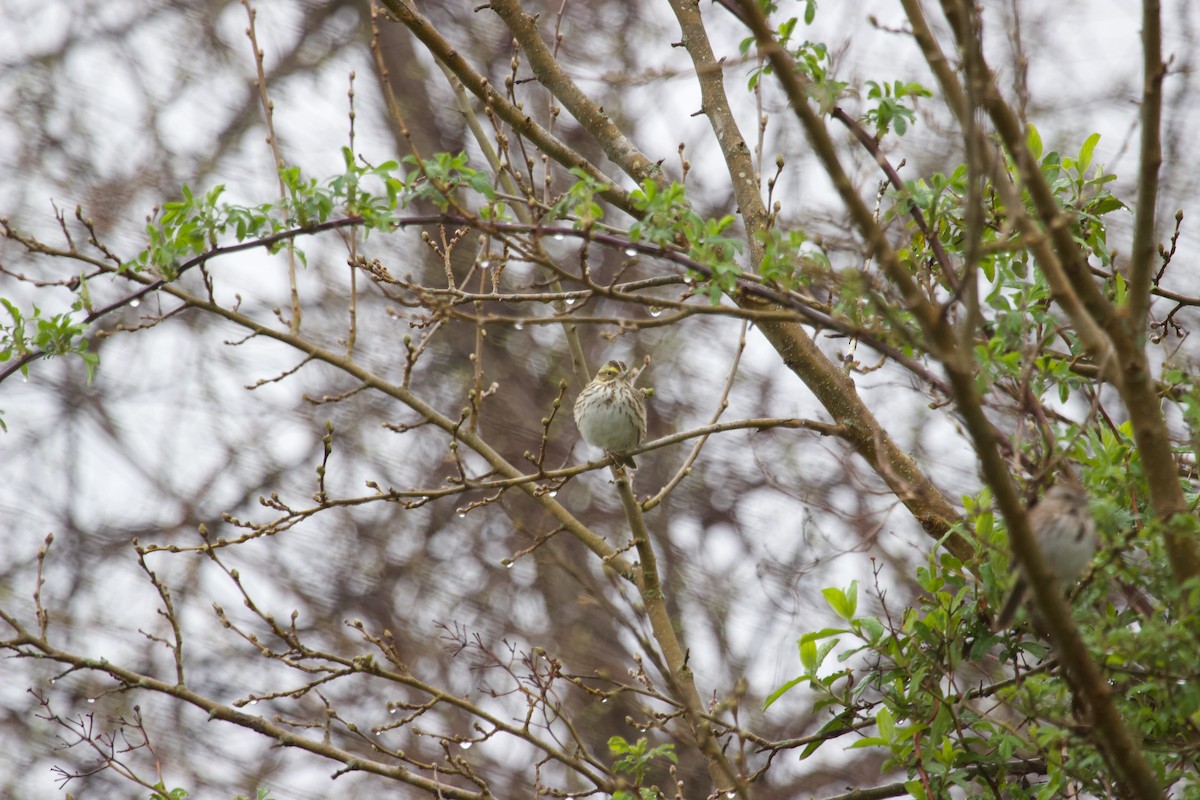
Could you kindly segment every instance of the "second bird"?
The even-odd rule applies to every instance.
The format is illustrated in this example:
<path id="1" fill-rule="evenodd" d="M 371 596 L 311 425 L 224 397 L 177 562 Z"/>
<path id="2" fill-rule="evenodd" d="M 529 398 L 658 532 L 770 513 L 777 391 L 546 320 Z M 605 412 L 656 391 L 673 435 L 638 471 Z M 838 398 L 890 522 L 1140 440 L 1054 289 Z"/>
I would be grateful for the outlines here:
<path id="1" fill-rule="evenodd" d="M 1082 489 L 1063 484 L 1057 484 L 1049 489 L 1043 498 L 1029 509 L 1028 524 L 1045 562 L 1064 589 L 1070 587 L 1083 573 L 1099 546 L 1094 520 L 1089 510 L 1087 497 Z M 1029 586 L 1023 571 L 1018 568 L 1016 582 L 1002 607 L 993 629 L 998 631 L 1008 627 L 1028 596 Z"/>

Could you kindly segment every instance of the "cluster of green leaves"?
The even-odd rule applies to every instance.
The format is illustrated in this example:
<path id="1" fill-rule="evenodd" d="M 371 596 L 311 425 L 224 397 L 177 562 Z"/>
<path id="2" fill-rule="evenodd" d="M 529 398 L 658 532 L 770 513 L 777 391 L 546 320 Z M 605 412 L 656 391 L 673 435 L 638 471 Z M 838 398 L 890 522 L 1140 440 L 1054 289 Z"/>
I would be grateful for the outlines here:
<path id="1" fill-rule="evenodd" d="M 822 114 L 829 114 L 845 94 L 848 84 L 830 77 L 830 57 L 825 43 L 806 41 L 788 50 L 799 72 L 807 78 L 805 89 L 810 99 L 814 101 Z M 774 68 L 768 61 L 752 69 L 748 82 L 749 89 L 753 90 L 762 76 L 771 74 Z M 776 33 L 782 46 L 787 47 L 798 20 L 792 18 L 783 23 Z M 756 39 L 750 37 L 740 43 L 739 50 L 743 56 L 747 56 Z"/>
<path id="2" fill-rule="evenodd" d="M 892 130 L 902 137 L 915 119 L 915 110 L 902 102 L 907 98 L 932 97 L 932 92 L 921 84 L 896 80 L 890 84 L 886 82 L 880 84 L 874 81 L 867 81 L 868 91 L 867 99 L 877 101 L 863 114 L 864 118 L 875 127 L 877 137 L 882 137 Z"/>
<path id="3" fill-rule="evenodd" d="M 1112 263 L 1106 240 L 1107 224 L 1104 216 L 1127 207 L 1106 188 L 1116 177 L 1099 166 L 1093 167 L 1094 150 L 1100 139 L 1099 134 L 1092 134 L 1084 142 L 1076 156 L 1064 156 L 1056 151 L 1045 153 L 1040 135 L 1032 124 L 1028 132 L 1028 146 L 1063 210 L 1071 214 L 1074 220 L 1077 239 L 1087 254 L 1095 256 L 1105 267 Z M 960 256 L 964 254 L 968 232 L 965 220 L 968 173 L 966 165 L 960 165 L 952 174 L 939 174 L 906 182 L 904 191 L 891 193 L 895 203 L 890 213 L 904 218 L 916 206 L 949 252 Z M 1028 259 L 1017 233 L 1006 224 L 1005 211 L 990 185 L 983 185 L 985 219 L 983 223 L 984 247 L 980 267 L 990 282 L 995 280 L 996 260 L 1006 258 Z M 1022 198 L 1030 213 L 1034 213 L 1032 202 L 1027 193 Z M 1015 174 L 1016 166 L 1009 162 L 1009 171 Z M 1006 241 L 996 238 L 1003 233 L 1009 237 Z M 923 250 L 920 255 L 927 258 L 929 252 Z"/>
<path id="4" fill-rule="evenodd" d="M 829 114 L 847 92 L 848 83 L 834 79 L 830 74 L 830 57 L 827 46 L 820 42 L 805 41 L 797 45 L 792 43 L 801 18 L 789 17 L 776 28 L 775 37 L 780 45 L 788 50 L 799 72 L 807 78 L 805 91 L 823 114 Z M 915 110 L 904 101 L 920 97 L 932 97 L 932 92 L 919 83 L 896 80 L 892 83 L 868 81 L 867 99 L 872 102 L 862 118 L 874 127 L 877 137 L 881 137 L 893 130 L 902 137 L 915 120 Z M 754 90 L 763 76 L 772 74 L 774 66 L 765 61 L 751 70 L 748 80 L 748 88 Z M 755 36 L 744 38 L 739 44 L 739 54 L 747 59 L 756 44 Z M 810 26 L 815 17 L 816 0 L 806 0 L 803 22 Z"/>
<path id="5" fill-rule="evenodd" d="M 792 16 L 780 24 L 775 32 L 776 39 L 782 47 L 788 48 L 800 19 Z M 772 74 L 774 68 L 769 64 L 764 64 L 752 70 L 747 86 L 752 90 L 756 87 L 762 75 Z M 815 19 L 817 0 L 805 0 L 805 9 L 803 15 L 803 20 L 806 25 L 811 25 Z M 743 58 L 747 58 L 751 50 L 756 44 L 756 38 L 752 36 L 744 39 L 739 43 L 739 53 Z M 778 10 L 777 4 L 768 0 L 762 3 L 764 13 L 768 16 Z M 802 51 L 810 44 L 806 42 L 796 52 Z"/>
<path id="6" fill-rule="evenodd" d="M 734 258 L 743 250 L 743 241 L 740 237 L 726 235 L 726 231 L 736 222 L 731 214 L 718 219 L 705 218 L 695 212 L 686 198 L 683 185 L 675 182 L 662 189 L 651 180 L 645 180 L 641 188 L 630 193 L 636 208 L 643 212 L 642 218 L 631 226 L 629 233 L 631 239 L 636 242 L 644 241 L 662 247 L 682 247 L 690 258 L 704 266 L 708 271 L 698 286 L 699 290 L 707 294 L 714 305 L 718 303 L 722 294 L 734 291 L 742 272 Z"/>
<path id="7" fill-rule="evenodd" d="M 828 75 L 829 57 L 827 47 L 822 43 L 806 41 L 798 45 L 792 45 L 800 17 L 789 17 L 777 26 L 775 37 L 780 46 L 788 50 L 797 65 L 799 71 L 808 78 L 810 95 L 818 104 L 824 113 L 828 113 L 845 90 L 847 83 L 830 80 Z M 773 74 L 774 66 L 765 61 L 750 71 L 747 88 L 754 90 L 763 76 Z M 817 6 L 816 0 L 806 0 L 803 18 L 805 25 L 811 25 L 814 20 Z M 756 37 L 750 36 L 739 42 L 739 54 L 746 59 L 757 43 Z M 774 3 L 768 2 L 763 10 L 769 14 L 777 9 Z"/>
<path id="8" fill-rule="evenodd" d="M 975 766 L 996 760 L 996 749 L 1002 746 L 1017 752 L 1020 739 L 1003 746 L 1000 740 L 1015 736 L 1004 725 L 977 711 L 949 679 L 968 661 L 978 658 L 998 641 L 976 617 L 976 590 L 962 578 L 960 566 L 944 556 L 943 563 L 920 569 L 917 579 L 927 594 L 918 608 L 907 610 L 898 624 L 857 613 L 857 583 L 844 590 L 831 588 L 822 591 L 828 605 L 846 625 L 805 634 L 798 640 L 802 673 L 768 697 L 768 705 L 798 686 L 807 686 L 813 694 L 813 710 L 832 715 L 820 731 L 821 737 L 809 744 L 800 757 L 806 758 L 830 740 L 853 735 L 849 748 L 877 748 L 886 752 L 883 769 L 904 769 L 909 775 L 906 787 L 912 797 L 931 800 L 945 795 L 951 787 L 978 789 Z M 839 665 L 830 671 L 824 666 L 836 649 Z"/>
<path id="9" fill-rule="evenodd" d="M 429 200 L 443 212 L 448 211 L 458 190 L 467 189 L 486 198 L 490 204 L 496 201 L 495 191 L 488 173 L 478 171 L 468 166 L 469 160 L 465 153 L 438 153 L 431 159 L 423 160 L 411 155 L 404 158 L 404 163 L 414 168 L 408 175 L 403 185 L 405 192 L 404 205 L 414 199 Z M 486 206 L 485 217 L 497 218 L 503 214 L 503 207 Z"/>
<path id="10" fill-rule="evenodd" d="M 1051 393 L 1064 402 L 1083 382 L 1071 367 L 1083 349 L 1051 309 L 1052 293 L 990 184 L 981 186 L 984 213 L 980 231 L 970 231 L 966 220 L 969 173 L 965 164 L 948 175 L 940 173 L 907 182 L 903 192 L 896 192 L 892 214 L 907 217 L 914 208 L 919 210 L 952 263 L 965 264 L 969 244 L 976 244 L 977 265 L 984 279 L 980 285 L 987 340 L 979 344 L 976 352 L 981 393 L 1000 380 L 1022 381 L 1031 376 L 1036 396 Z M 1092 164 L 1099 135 L 1088 136 L 1076 156 L 1066 157 L 1057 152 L 1044 153 L 1038 130 L 1030 126 L 1029 147 L 1064 211 L 1071 215 L 1075 236 L 1084 252 L 1104 266 L 1111 266 L 1112 257 L 1107 245 L 1108 215 L 1126 208 L 1106 187 L 1115 177 Z M 934 263 L 933 245 L 915 224 L 910 223 L 911 240 L 899 251 L 902 258 L 914 264 Z M 1124 302 L 1125 284 L 1119 273 L 1113 275 L 1108 290 L 1118 304 Z M 1065 335 L 1066 352 L 1051 353 L 1044 345 Z M 1032 199 L 1023 199 L 1032 211 Z"/>
<path id="11" fill-rule="evenodd" d="M 604 209 L 595 197 L 607 188 L 606 184 L 593 178 L 586 170 L 576 167 L 569 171 L 577 180 L 549 210 L 548 220 L 563 219 L 571 219 L 577 230 L 589 230 L 593 224 L 602 220 L 604 216 Z"/>
<path id="12" fill-rule="evenodd" d="M 149 795 L 148 800 L 184 800 L 190 796 L 189 792 L 182 788 L 166 789 L 164 781 L 160 781 L 154 785 L 154 791 Z M 256 791 L 254 800 L 272 800 L 269 789 L 259 787 Z M 248 800 L 250 799 L 239 795 L 233 800 Z"/>
<path id="13" fill-rule="evenodd" d="M 223 203 L 224 185 L 219 185 L 198 198 L 186 184 L 181 189 L 181 199 L 164 203 L 158 216 L 146 225 L 147 246 L 122 269 L 149 270 L 170 281 L 176 278 L 183 263 L 217 249 L 228 235 L 239 243 L 313 228 L 340 214 L 361 220 L 360 226 L 366 231 L 392 228 L 397 210 L 416 200 L 430 201 L 443 211 L 449 209 L 458 190 L 466 189 L 493 204 L 496 196 L 488 174 L 470 168 L 466 154 L 439 153 L 423 161 L 409 155 L 402 162 L 390 161 L 374 166 L 359 162 L 348 148 L 342 148 L 345 171 L 323 181 L 305 177 L 299 167 L 285 167 L 279 172 L 284 196 L 273 202 L 247 206 Z M 284 237 L 268 245 L 274 253 L 287 244 Z M 495 205 L 488 205 L 489 215 L 499 213 Z"/>
<path id="14" fill-rule="evenodd" d="M 800 286 L 810 285 L 816 280 L 824 282 L 831 274 L 831 266 L 827 256 L 820 248 L 814 245 L 804 231 L 794 228 L 784 231 L 776 227 L 758 235 L 763 244 L 763 254 L 758 273 L 766 281 L 785 291 L 791 291 Z"/>
<path id="15" fill-rule="evenodd" d="M 668 761 L 672 764 L 678 763 L 673 744 L 662 744 L 651 748 L 646 738 L 642 737 L 632 744 L 619 735 L 608 739 L 608 746 L 612 754 L 617 757 L 612 764 L 614 772 L 629 776 L 635 790 L 620 789 L 612 795 L 613 800 L 655 800 L 663 795 L 657 786 L 643 786 L 648 772 L 656 761 Z"/>
<path id="16" fill-rule="evenodd" d="M 906 218 L 914 207 L 920 211 L 945 252 L 957 263 L 965 261 L 968 237 L 976 234 L 981 239 L 977 265 L 984 279 L 980 286 L 982 305 L 987 312 L 984 329 L 987 339 L 976 346 L 977 377 L 981 394 L 1000 379 L 1023 379 L 1026 374 L 1026 359 L 1039 352 L 1047 333 L 1057 330 L 1058 320 L 1050 313 L 1051 293 L 1041 273 L 1033 269 L 1029 253 L 1013 240 L 1012 247 L 998 240 L 1004 227 L 1002 210 L 989 186 L 982 187 L 985 216 L 981 231 L 973 235 L 967 228 L 965 207 L 969 169 L 962 164 L 948 175 L 940 173 L 906 182 L 904 193 L 893 193 L 896 203 L 891 212 Z M 1071 378 L 1067 361 L 1053 362 L 1039 355 L 1040 365 L 1053 374 L 1037 373 L 1035 392 L 1039 397 L 1046 386 L 1056 383 L 1061 400 L 1076 384 Z M 910 225 L 911 241 L 898 254 L 909 263 L 934 263 L 932 244 L 915 224 Z"/>
<path id="17" fill-rule="evenodd" d="M 1162 379 L 1164 389 L 1163 393 L 1178 409 L 1187 428 L 1192 453 L 1200 453 L 1200 382 L 1192 369 L 1175 364 L 1167 364 L 1164 369 Z"/>
<path id="18" fill-rule="evenodd" d="M 1030 124 L 1027 136 L 1027 143 L 1032 157 L 1036 160 L 1062 207 L 1074 216 L 1073 232 L 1084 252 L 1096 258 L 1102 267 L 1112 267 L 1112 255 L 1107 244 L 1107 226 L 1102 217 L 1115 211 L 1127 209 L 1127 205 L 1108 190 L 1107 185 L 1116 179 L 1116 174 L 1108 173 L 1100 164 L 1093 168 L 1094 150 L 1101 138 L 1097 132 L 1087 137 L 1076 156 L 1066 156 L 1056 151 L 1044 152 L 1044 146 L 1037 128 Z M 1118 293 L 1117 302 L 1124 303 L 1123 282 L 1117 274 L 1118 286 L 1113 287 Z M 1026 196 L 1025 203 L 1032 208 L 1032 200 Z"/>
<path id="19" fill-rule="evenodd" d="M 89 351 L 88 341 L 84 336 L 86 327 L 74 314 L 83 308 L 83 300 L 77 301 L 74 311 L 44 316 L 41 309 L 34 304 L 32 314 L 27 315 L 17 306 L 6 298 L 0 298 L 0 302 L 9 316 L 10 323 L 0 322 L 0 363 L 22 358 L 34 352 L 50 357 L 74 354 L 82 360 L 86 368 L 88 383 L 93 379 L 95 368 L 99 362 L 98 355 Z M 20 367 L 23 376 L 28 376 L 28 362 Z M 0 419 L 0 429 L 4 429 L 4 423 Z"/>
<path id="20" fill-rule="evenodd" d="M 153 787 L 154 791 L 149 796 L 148 800 L 185 800 L 191 795 L 188 791 L 182 788 L 178 787 L 171 789 L 167 789 L 164 781 L 160 780 Z"/>

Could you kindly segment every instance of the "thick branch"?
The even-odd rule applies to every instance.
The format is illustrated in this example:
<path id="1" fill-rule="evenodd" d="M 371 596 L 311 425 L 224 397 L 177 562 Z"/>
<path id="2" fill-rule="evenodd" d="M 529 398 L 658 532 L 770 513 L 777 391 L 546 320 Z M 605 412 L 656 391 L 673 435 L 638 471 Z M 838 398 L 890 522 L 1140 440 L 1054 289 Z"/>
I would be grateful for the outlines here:
<path id="1" fill-rule="evenodd" d="M 675 696 L 684 709 L 691 733 L 695 736 L 704 754 L 718 795 L 726 795 L 731 792 L 743 800 L 749 796 L 746 781 L 738 776 L 714 734 L 711 723 L 705 718 L 703 702 L 697 689 L 693 673 L 688 663 L 688 655 L 676 634 L 675 623 L 668 608 L 657 566 L 657 557 L 647 529 L 641 507 L 634 496 L 628 473 L 622 468 L 617 471 L 617 489 L 628 520 L 639 559 L 638 570 L 638 585 L 655 640 L 660 648 L 668 672 L 665 676 Z"/>
<path id="2" fill-rule="evenodd" d="M 600 193 L 605 199 L 635 217 L 640 216 L 627 193 L 615 185 L 582 155 L 576 152 L 540 125 L 530 116 L 493 89 L 485 77 L 476 71 L 459 53 L 430 23 L 403 0 L 381 0 L 384 6 L 401 22 L 444 64 L 462 81 L 464 87 L 491 108 L 516 131 L 528 138 L 550 157 L 567 168 L 580 168 L 606 187 Z"/>
<path id="3" fill-rule="evenodd" d="M 1157 198 L 1162 157 L 1161 129 L 1162 119 L 1162 85 L 1166 70 L 1161 53 L 1161 10 L 1159 0 L 1143 0 L 1143 30 L 1142 31 L 1144 82 L 1141 109 L 1141 131 L 1140 158 L 1129 291 L 1129 319 L 1135 330 L 1142 331 L 1148 311 L 1151 286 L 1157 260 L 1155 243 Z"/>
<path id="4" fill-rule="evenodd" d="M 671 0 L 670 4 L 682 31 L 682 42 L 694 64 L 701 93 L 702 110 L 709 120 L 725 160 L 727 171 L 741 217 L 745 223 L 752 263 L 757 267 L 762 258 L 763 244 L 757 236 L 767 228 L 768 213 L 761 197 L 755 166 L 750 150 L 741 134 L 724 88 L 722 64 L 715 57 L 701 16 L 699 0 Z"/>
<path id="5" fill-rule="evenodd" d="M 1007 465 L 999 453 L 992 428 L 984 414 L 973 374 L 948 361 L 946 366 L 955 391 L 956 404 L 976 445 L 983 475 L 994 491 L 997 502 L 1007 522 L 1014 550 L 1029 578 L 1038 606 L 1043 610 L 1059 656 L 1095 717 L 1095 732 L 1107 762 L 1120 781 L 1138 798 L 1161 798 L 1161 792 L 1138 743 L 1118 712 L 1107 682 L 1088 652 L 1073 621 L 1069 605 L 1060 592 L 1037 547 Z M 981 98 L 1022 173 L 1041 218 L 1055 244 L 1056 253 L 1074 289 L 1080 293 L 1090 325 L 1099 322 L 1111 336 L 1111 308 L 1087 275 L 1086 263 L 1071 236 L 1068 221 L 1028 150 L 1015 113 L 1004 103 L 987 68 L 977 37 L 972 6 L 947 0 L 943 4 L 947 17 L 972 68 L 972 79 L 987 84 L 971 94 Z M 966 132 L 975 109 L 965 106 L 954 108 Z M 917 38 L 924 48 L 931 47 L 932 39 L 927 33 Z M 925 25 L 921 16 L 911 20 L 916 27 Z M 1084 314 L 1084 309 L 1068 309 L 1068 313 Z M 966 98 L 954 91 L 955 102 Z M 958 80 L 947 76 L 956 87 Z M 942 61 L 935 56 L 931 65 Z M 1071 244 L 1064 248 L 1064 237 Z"/>
<path id="6" fill-rule="evenodd" d="M 492 0 L 488 6 L 500 16 L 525 53 L 540 85 L 550 91 L 601 146 L 609 159 L 639 183 L 647 179 L 662 180 L 662 168 L 643 154 L 612 120 L 609 115 L 571 80 L 544 42 L 538 29 L 536 17 L 524 12 L 516 0 Z"/>

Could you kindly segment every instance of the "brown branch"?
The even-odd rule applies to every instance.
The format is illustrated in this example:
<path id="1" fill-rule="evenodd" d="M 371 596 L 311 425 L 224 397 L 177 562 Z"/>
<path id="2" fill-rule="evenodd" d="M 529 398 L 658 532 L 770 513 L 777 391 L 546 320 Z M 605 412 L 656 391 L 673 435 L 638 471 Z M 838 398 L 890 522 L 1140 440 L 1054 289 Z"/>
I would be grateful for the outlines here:
<path id="1" fill-rule="evenodd" d="M 683 44 L 694 64 L 701 94 L 701 111 L 707 116 L 724 158 L 732 189 L 745 225 L 751 261 L 756 267 L 761 262 L 764 244 L 757 236 L 767 229 L 768 213 L 761 197 L 753 158 L 741 133 L 724 89 L 722 64 L 714 55 L 701 14 L 699 0 L 669 0 L 681 29 Z"/>
<path id="2" fill-rule="evenodd" d="M 1162 61 L 1161 9 L 1158 0 L 1143 0 L 1142 36 L 1144 81 L 1141 108 L 1141 135 L 1138 182 L 1130 272 L 1128 316 L 1132 325 L 1141 327 L 1148 313 L 1150 292 L 1156 257 L 1156 211 L 1160 172 L 1163 158 L 1161 136 L 1163 94 L 1161 89 L 1167 66 Z"/>
<path id="3" fill-rule="evenodd" d="M 731 793 L 744 800 L 749 797 L 746 779 L 734 769 L 704 713 L 704 706 L 688 661 L 688 654 L 680 643 L 657 568 L 657 558 L 645 522 L 641 507 L 634 496 L 629 476 L 624 467 L 614 467 L 618 493 L 630 525 L 639 560 L 637 584 L 654 637 L 661 651 L 666 669 L 664 676 L 674 695 L 682 705 L 691 732 L 705 755 L 716 794 L 727 796 Z"/>
<path id="4" fill-rule="evenodd" d="M 537 18 L 523 11 L 517 0 L 491 0 L 487 7 L 500 16 L 523 50 L 539 84 L 560 101 L 582 126 L 602 147 L 606 156 L 631 177 L 640 183 L 649 178 L 661 183 L 664 178 L 661 166 L 644 155 L 613 121 L 610 115 L 582 91 L 563 70 L 558 60 L 546 45 L 537 27 Z"/>
<path id="5" fill-rule="evenodd" d="M 984 414 L 972 368 L 956 359 L 944 362 L 955 391 L 955 400 L 973 440 L 984 478 L 994 491 L 997 504 L 1006 519 L 1014 552 L 1027 573 L 1039 608 L 1044 612 L 1058 654 L 1095 718 L 1095 734 L 1107 764 L 1134 795 L 1148 800 L 1162 795 L 1141 749 L 1117 709 L 1107 682 L 1089 653 L 1073 620 L 1067 600 L 1060 594 L 1029 527 L 1023 504 L 1014 485 L 1008 465 L 1000 455 L 993 428 Z M 1058 279 L 1052 274 L 1061 268 L 1072 289 L 1079 292 L 1081 305 L 1063 308 L 1078 326 L 1102 327 L 1111 336 L 1111 307 L 1091 281 L 1082 255 L 1074 241 L 1066 218 L 1028 149 L 1018 119 L 1003 100 L 986 65 L 979 41 L 975 7 L 966 2 L 943 0 L 943 9 L 968 63 L 968 79 L 978 82 L 967 95 L 980 99 L 1013 156 L 1055 249 L 1058 265 L 1040 264 L 1052 284 Z M 969 120 L 975 110 L 968 105 L 954 109 L 969 136 Z M 910 20 L 916 28 L 924 24 L 923 16 Z M 1121 381 L 1117 388 L 1128 387 L 1128 381 Z M 1106 348 L 1092 354 L 1103 357 Z"/>

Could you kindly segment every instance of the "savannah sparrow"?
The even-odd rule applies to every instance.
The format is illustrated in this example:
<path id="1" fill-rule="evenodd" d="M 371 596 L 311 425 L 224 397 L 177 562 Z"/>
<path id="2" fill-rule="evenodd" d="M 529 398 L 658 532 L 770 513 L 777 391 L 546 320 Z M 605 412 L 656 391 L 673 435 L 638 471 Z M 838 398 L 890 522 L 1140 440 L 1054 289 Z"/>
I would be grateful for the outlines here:
<path id="1" fill-rule="evenodd" d="M 619 463 L 636 470 L 636 464 L 632 456 L 622 455 L 622 451 L 635 447 L 642 441 L 646 431 L 646 411 L 642 392 L 633 386 L 628 379 L 626 366 L 622 361 L 610 360 L 600 368 L 595 377 L 580 393 L 574 405 L 574 418 L 585 442 L 602 449 Z"/>
<path id="2" fill-rule="evenodd" d="M 1028 516 L 1029 525 L 1047 566 L 1065 590 L 1083 574 L 1099 546 L 1095 523 L 1088 507 L 1087 497 L 1080 488 L 1059 484 L 1050 488 L 1042 499 L 1030 508 Z M 1029 591 L 1028 581 L 1018 568 L 1016 582 L 1006 599 L 993 627 L 997 632 L 1008 627 L 1027 598 Z"/>

